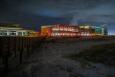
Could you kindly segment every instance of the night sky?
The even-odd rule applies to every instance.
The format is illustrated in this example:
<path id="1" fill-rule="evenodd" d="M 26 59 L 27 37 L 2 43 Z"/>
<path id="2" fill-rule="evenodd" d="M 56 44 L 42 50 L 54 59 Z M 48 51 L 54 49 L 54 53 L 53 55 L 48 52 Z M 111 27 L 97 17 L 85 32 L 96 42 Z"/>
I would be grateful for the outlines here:
<path id="1" fill-rule="evenodd" d="M 37 30 L 39 29 L 41 25 L 50 24 L 60 24 L 58 23 L 71 24 L 88 23 L 94 24 L 97 25 L 104 24 L 108 27 L 109 33 L 110 34 L 115 34 L 115 0 L 0 0 L 0 22 L 13 22 L 22 24 L 26 27 L 33 27 Z M 33 25 L 35 26 L 32 26 Z"/>

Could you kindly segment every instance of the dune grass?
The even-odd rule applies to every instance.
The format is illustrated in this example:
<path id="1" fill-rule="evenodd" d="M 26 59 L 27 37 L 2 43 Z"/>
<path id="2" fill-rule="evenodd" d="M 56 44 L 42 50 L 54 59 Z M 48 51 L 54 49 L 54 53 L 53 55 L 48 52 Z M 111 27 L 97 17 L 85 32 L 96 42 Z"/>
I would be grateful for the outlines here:
<path id="1" fill-rule="evenodd" d="M 85 49 L 80 52 L 81 53 L 75 54 L 71 54 L 65 57 L 75 60 L 77 60 L 81 59 L 89 61 L 96 63 L 102 63 L 108 65 L 115 66 L 115 43 L 109 43 L 111 44 L 107 44 L 97 45 L 93 46 L 88 49 Z"/>

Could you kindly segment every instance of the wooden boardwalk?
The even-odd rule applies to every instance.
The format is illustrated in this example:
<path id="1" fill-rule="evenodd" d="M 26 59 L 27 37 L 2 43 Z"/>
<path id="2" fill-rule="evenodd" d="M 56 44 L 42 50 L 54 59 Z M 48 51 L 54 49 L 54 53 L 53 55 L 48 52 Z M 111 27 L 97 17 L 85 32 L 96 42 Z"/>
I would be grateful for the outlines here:
<path id="1" fill-rule="evenodd" d="M 8 60 L 12 60 L 18 57 L 19 58 L 18 61 L 20 63 L 24 62 L 23 61 L 23 56 L 29 57 L 32 53 L 33 52 L 34 52 L 37 47 L 39 47 L 42 41 L 42 38 L 34 37 L 0 37 L 0 62 L 1 60 L 0 65 L 2 65 L 4 69 L 4 70 L 8 70 L 9 66 L 9 62 L 11 62 Z"/>
<path id="2" fill-rule="evenodd" d="M 0 68 L 3 68 L 4 70 L 8 70 L 10 62 L 13 62 L 16 57 L 17 62 L 15 63 L 20 64 L 21 64 L 26 56 L 27 59 L 33 52 L 37 50 L 37 48 L 39 48 L 43 42 L 49 42 L 47 41 L 51 42 L 50 41 L 54 42 L 65 41 L 70 41 L 71 43 L 71 39 L 73 41 L 80 41 L 87 40 L 85 41 L 90 40 L 95 41 L 95 40 L 99 41 L 100 40 L 115 40 L 115 36 L 107 36 L 109 37 L 103 36 L 105 37 L 92 37 L 88 38 L 90 37 L 86 37 L 82 38 L 84 37 L 74 38 L 52 38 L 36 37 L 0 37 Z"/>

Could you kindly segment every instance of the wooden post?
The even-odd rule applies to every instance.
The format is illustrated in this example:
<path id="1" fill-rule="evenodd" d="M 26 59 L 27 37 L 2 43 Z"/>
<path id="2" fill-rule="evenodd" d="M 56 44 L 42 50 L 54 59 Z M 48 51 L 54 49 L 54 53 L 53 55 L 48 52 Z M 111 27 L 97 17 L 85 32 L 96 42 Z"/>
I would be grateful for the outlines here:
<path id="1" fill-rule="evenodd" d="M 29 51 L 30 43 L 30 38 L 28 36 L 26 40 L 27 40 L 27 57 L 31 56 L 30 55 L 30 49 Z"/>
<path id="2" fill-rule="evenodd" d="M 14 52 L 14 57 L 16 57 L 17 51 L 17 38 L 15 36 L 13 40 L 14 40 L 14 50 L 13 48 Z"/>
<path id="3" fill-rule="evenodd" d="M 8 71 L 8 63 L 9 51 L 9 46 L 8 46 L 10 41 L 8 37 L 4 37 L 3 40 L 3 58 L 4 70 L 7 71 Z"/>
<path id="4" fill-rule="evenodd" d="M 20 48 L 20 52 L 19 57 L 20 65 L 22 63 L 23 57 L 23 38 L 21 36 L 19 40 L 20 40 L 20 46 L 19 44 Z"/>

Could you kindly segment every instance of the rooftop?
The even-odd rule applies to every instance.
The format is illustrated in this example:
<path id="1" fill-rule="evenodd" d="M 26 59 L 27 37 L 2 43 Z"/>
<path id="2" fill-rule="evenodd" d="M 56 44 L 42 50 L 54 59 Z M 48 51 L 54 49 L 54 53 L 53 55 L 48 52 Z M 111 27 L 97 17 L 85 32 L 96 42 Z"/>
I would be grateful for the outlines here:
<path id="1" fill-rule="evenodd" d="M 16 28 L 20 28 L 22 27 L 18 24 L 14 23 L 0 23 L 0 27 L 7 27 Z"/>

